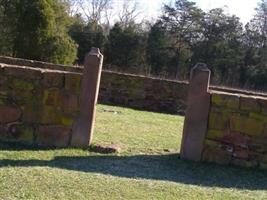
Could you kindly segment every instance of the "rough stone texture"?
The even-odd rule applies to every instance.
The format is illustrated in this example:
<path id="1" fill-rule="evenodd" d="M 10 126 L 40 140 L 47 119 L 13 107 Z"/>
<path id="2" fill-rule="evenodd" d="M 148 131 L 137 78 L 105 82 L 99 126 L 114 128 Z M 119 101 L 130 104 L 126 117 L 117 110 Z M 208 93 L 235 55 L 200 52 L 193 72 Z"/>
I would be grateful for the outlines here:
<path id="1" fill-rule="evenodd" d="M 226 94 L 213 94 L 212 97 L 212 104 L 216 106 L 222 106 L 226 108 L 233 109 L 239 109 L 239 97 L 237 96 L 230 96 Z"/>
<path id="2" fill-rule="evenodd" d="M 58 126 L 40 126 L 37 131 L 36 142 L 39 145 L 43 146 L 62 147 L 67 147 L 69 143 L 70 137 L 70 133 L 71 129 L 70 127 Z"/>
<path id="3" fill-rule="evenodd" d="M 8 126 L 8 138 L 11 140 L 22 142 L 30 144 L 32 144 L 34 140 L 34 127 L 30 126 L 32 125 L 22 124 L 13 124 Z"/>
<path id="4" fill-rule="evenodd" d="M 81 83 L 83 69 L 69 66 L 55 65 L 48 63 L 3 57 L 0 56 L 0 136 L 1 140 L 21 141 L 29 143 L 37 143 L 48 146 L 66 146 L 70 140 L 71 129 L 79 114 L 80 106 L 78 101 L 80 94 L 79 88 Z M 205 141 L 203 145 L 202 160 L 224 164 L 231 164 L 248 167 L 258 166 L 263 169 L 267 169 L 267 95 L 234 89 L 209 86 L 209 88 L 217 91 L 211 91 L 211 103 Z M 189 87 L 187 82 L 173 81 L 107 71 L 103 71 L 100 87 L 99 102 L 130 107 L 152 111 L 176 114 L 177 113 L 183 114 L 187 104 L 186 99 Z M 37 130 L 42 130 L 41 135 Z M 7 106 L 10 111 L 6 112 Z M 194 103 L 199 104 L 199 100 Z"/>
<path id="5" fill-rule="evenodd" d="M 212 149 L 206 148 L 203 150 L 202 159 L 208 162 L 214 162 L 218 164 L 229 164 L 231 160 L 231 155 L 225 151 L 224 151 L 220 149 Z"/>
<path id="6" fill-rule="evenodd" d="M 79 74 L 67 74 L 69 73 L 65 74 L 65 89 L 68 91 L 79 93 L 80 93 L 81 87 L 81 80 L 82 76 Z"/>
<path id="7" fill-rule="evenodd" d="M 8 106 L 0 105 L 0 124 L 4 124 L 8 123 L 15 122 L 20 119 L 21 114 L 21 110 L 19 108 L 12 106 Z"/>
<path id="8" fill-rule="evenodd" d="M 202 160 L 219 163 L 220 164 L 231 164 L 246 167 L 256 167 L 258 166 L 263 169 L 267 169 L 267 115 L 266 111 L 267 99 L 261 96 L 249 96 L 241 94 L 235 94 L 211 91 L 211 107 L 209 115 L 209 119 L 208 130 L 206 136 L 206 141 L 204 145 L 204 150 L 202 156 Z M 223 149 L 227 149 L 227 154 L 222 150 Z M 226 144 L 228 148 L 223 148 Z"/>
<path id="9" fill-rule="evenodd" d="M 264 121 L 262 121 L 251 118 L 244 116 L 232 116 L 230 119 L 230 130 L 234 132 L 240 132 L 247 135 L 254 136 L 258 135 L 262 135 L 264 130 Z"/>
<path id="10" fill-rule="evenodd" d="M 186 82 L 166 80 L 141 76 L 103 71 L 100 86 L 99 98 L 99 102 L 101 103 L 124 106 L 145 110 L 159 112 L 174 114 L 185 114 L 186 103 L 188 91 L 188 83 Z"/>
<path id="11" fill-rule="evenodd" d="M 110 145 L 96 145 L 90 146 L 90 150 L 97 153 L 107 154 L 114 153 L 119 153 L 123 150 L 121 150 L 121 146 L 119 145 L 114 144 Z"/>
<path id="12" fill-rule="evenodd" d="M 1 140 L 26 142 L 32 144 L 37 143 L 46 146 L 56 146 L 60 147 L 69 145 L 70 140 L 70 131 L 79 113 L 79 105 L 78 101 L 80 92 L 78 87 L 80 87 L 78 80 L 81 78 L 81 74 L 70 72 L 43 69 L 21 66 L 1 65 L 0 76 L 0 124 L 1 128 L 0 132 Z"/>
<path id="13" fill-rule="evenodd" d="M 39 70 L 34 68 L 24 67 L 18 68 L 15 66 L 11 66 L 6 68 L 5 69 L 5 73 L 6 75 L 20 78 L 22 77 L 26 80 L 32 79 L 30 80 L 42 79 L 42 72 Z"/>
<path id="14" fill-rule="evenodd" d="M 210 95 L 207 91 L 209 86 L 210 70 L 203 64 L 198 64 L 191 70 L 191 75 L 188 94 L 188 106 L 186 112 L 184 127 L 182 142 L 181 149 L 181 157 L 185 159 L 196 161 L 201 161 L 201 154 L 203 149 L 203 145 L 205 137 L 207 131 L 209 108 L 210 110 Z"/>
<path id="15" fill-rule="evenodd" d="M 240 100 L 241 101 L 240 104 L 240 109 L 246 111 L 260 112 L 261 108 L 259 103 L 257 99 L 252 97 L 241 97 Z"/>
<path id="16" fill-rule="evenodd" d="M 43 84 L 48 88 L 62 88 L 63 86 L 63 82 L 64 74 L 63 74 L 59 71 L 55 72 L 49 71 L 51 72 L 46 72 L 42 75 L 44 76 L 43 80 Z"/>

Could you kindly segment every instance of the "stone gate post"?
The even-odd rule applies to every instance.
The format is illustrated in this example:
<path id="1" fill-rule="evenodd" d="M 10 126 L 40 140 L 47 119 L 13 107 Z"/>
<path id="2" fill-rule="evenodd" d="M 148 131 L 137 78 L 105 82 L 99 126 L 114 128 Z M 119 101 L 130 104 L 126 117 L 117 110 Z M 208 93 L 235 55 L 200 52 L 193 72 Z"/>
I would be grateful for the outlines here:
<path id="1" fill-rule="evenodd" d="M 187 107 L 184 125 L 183 135 L 181 149 L 181 158 L 190 160 L 195 161 L 200 161 L 202 152 L 205 135 L 207 130 L 209 109 L 210 109 L 210 95 L 208 92 L 209 83 L 210 79 L 210 71 L 205 64 L 199 63 L 191 70 L 189 87 L 188 96 Z"/>
<path id="2" fill-rule="evenodd" d="M 84 68 L 81 86 L 80 103 L 80 113 L 78 118 L 74 126 L 73 131 L 71 142 L 71 145 L 75 147 L 85 147 L 91 144 L 93 136 L 95 117 L 96 107 L 99 90 L 103 60 L 103 56 L 100 52 L 98 48 L 93 48 L 90 52 L 85 58 Z"/>

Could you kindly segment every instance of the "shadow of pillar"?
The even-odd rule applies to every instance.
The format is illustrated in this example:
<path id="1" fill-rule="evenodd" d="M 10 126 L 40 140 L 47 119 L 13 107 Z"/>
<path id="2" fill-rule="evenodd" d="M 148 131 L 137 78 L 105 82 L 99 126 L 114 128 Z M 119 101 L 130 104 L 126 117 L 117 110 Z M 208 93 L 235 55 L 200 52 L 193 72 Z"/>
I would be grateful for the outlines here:
<path id="1" fill-rule="evenodd" d="M 100 52 L 98 48 L 93 48 L 87 56 L 86 54 L 82 81 L 81 85 L 80 104 L 80 113 L 78 119 L 74 125 L 72 137 L 71 141 L 71 145 L 75 147 L 85 147 L 91 144 L 93 136 L 94 127 L 95 119 L 96 106 L 98 97 L 101 75 L 103 60 L 103 56 Z"/>

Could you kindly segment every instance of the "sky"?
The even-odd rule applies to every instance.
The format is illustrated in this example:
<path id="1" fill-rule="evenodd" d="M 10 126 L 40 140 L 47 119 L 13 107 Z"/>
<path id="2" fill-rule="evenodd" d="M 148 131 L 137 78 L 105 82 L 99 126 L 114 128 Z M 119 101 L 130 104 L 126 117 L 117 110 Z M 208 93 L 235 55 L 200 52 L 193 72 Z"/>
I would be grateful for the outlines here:
<path id="1" fill-rule="evenodd" d="M 261 0 L 190 0 L 196 2 L 197 6 L 201 8 L 202 10 L 207 11 L 213 8 L 224 8 L 225 12 L 230 14 L 234 14 L 239 17 L 242 23 L 245 24 L 252 18 L 255 13 L 255 9 L 260 1 Z M 160 12 L 161 7 L 163 3 L 167 3 L 171 1 L 169 0 L 138 0 L 140 6 L 142 11 L 143 11 L 145 17 L 154 18 L 156 18 Z"/>

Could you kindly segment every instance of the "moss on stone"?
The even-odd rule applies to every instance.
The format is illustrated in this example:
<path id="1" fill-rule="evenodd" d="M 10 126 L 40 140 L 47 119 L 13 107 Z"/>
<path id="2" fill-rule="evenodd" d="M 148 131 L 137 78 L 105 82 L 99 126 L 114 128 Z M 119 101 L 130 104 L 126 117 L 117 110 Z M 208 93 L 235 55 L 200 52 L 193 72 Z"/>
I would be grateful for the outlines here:
<path id="1" fill-rule="evenodd" d="M 65 126 L 72 126 L 74 122 L 74 120 L 72 118 L 64 116 L 62 116 L 61 119 L 61 124 Z"/>
<path id="2" fill-rule="evenodd" d="M 256 119 L 245 116 L 240 116 L 236 115 L 231 117 L 231 131 L 243 133 L 250 136 L 258 136 L 263 134 L 264 128 L 264 121 L 260 121 Z"/>
<path id="3" fill-rule="evenodd" d="M 231 95 L 223 94 L 219 94 L 215 93 L 213 94 L 212 95 L 212 105 L 224 107 L 231 109 L 239 109 L 239 98 L 240 97 Z"/>
<path id="4" fill-rule="evenodd" d="M 206 138 L 211 139 L 222 139 L 223 138 L 225 134 L 224 135 L 224 131 L 220 130 L 209 130 L 207 133 Z"/>
<path id="5" fill-rule="evenodd" d="M 13 79 L 9 80 L 9 86 L 13 89 L 20 89 L 24 91 L 32 91 L 34 88 L 34 86 L 32 82 L 28 82 L 20 79 L 12 78 Z"/>
<path id="6" fill-rule="evenodd" d="M 62 105 L 61 101 L 62 97 L 61 93 L 59 89 L 47 89 L 49 90 L 44 90 L 43 99 L 43 104 L 45 105 L 52 106 L 61 107 Z"/>
<path id="7" fill-rule="evenodd" d="M 23 125 L 21 125 L 17 127 L 19 132 L 20 132 L 20 136 L 16 139 L 19 141 L 29 143 L 33 143 L 34 133 L 34 128 L 31 126 Z"/>
<path id="8" fill-rule="evenodd" d="M 267 123 L 267 116 L 259 113 L 251 112 L 249 113 L 249 117 L 253 118 L 260 121 Z"/>
<path id="9" fill-rule="evenodd" d="M 204 144 L 204 146 L 209 147 L 213 147 L 217 148 L 221 146 L 220 145 L 218 142 L 208 139 L 205 139 Z"/>
<path id="10" fill-rule="evenodd" d="M 54 107 L 52 106 L 48 106 L 46 105 L 42 107 L 42 110 L 40 118 L 40 123 L 43 124 L 61 124 L 61 115 L 58 110 Z"/>
<path id="11" fill-rule="evenodd" d="M 79 94 L 81 90 L 81 84 L 82 76 L 79 74 L 65 74 L 65 90 L 70 91 L 74 93 Z"/>
<path id="12" fill-rule="evenodd" d="M 261 111 L 261 107 L 260 104 L 257 99 L 250 97 L 241 97 L 240 108 L 242 110 L 246 111 L 255 112 L 259 113 Z"/>
<path id="13" fill-rule="evenodd" d="M 229 121 L 229 119 L 230 113 L 226 111 L 222 110 L 224 112 L 211 112 L 209 115 L 209 126 L 208 124 L 209 129 L 222 130 L 224 130 L 226 128 L 227 124 Z"/>

